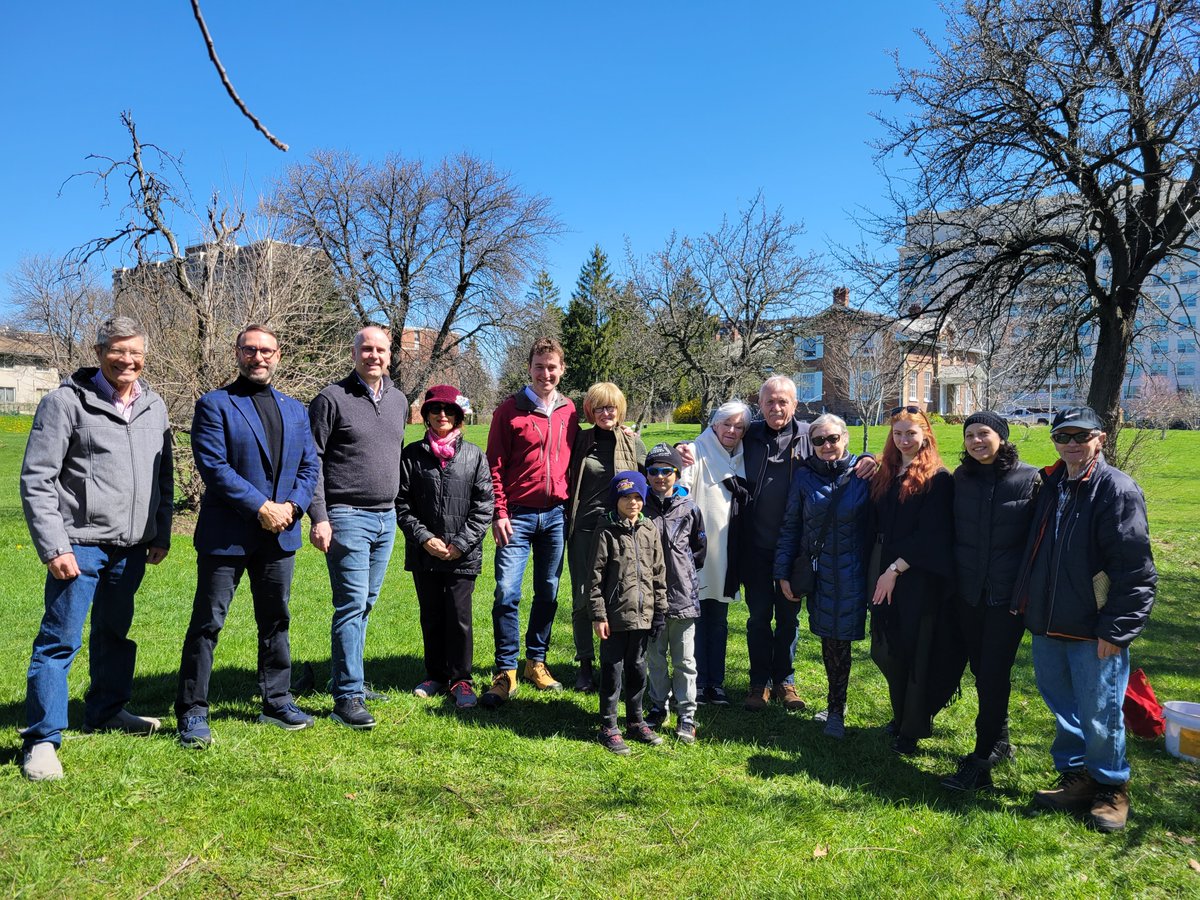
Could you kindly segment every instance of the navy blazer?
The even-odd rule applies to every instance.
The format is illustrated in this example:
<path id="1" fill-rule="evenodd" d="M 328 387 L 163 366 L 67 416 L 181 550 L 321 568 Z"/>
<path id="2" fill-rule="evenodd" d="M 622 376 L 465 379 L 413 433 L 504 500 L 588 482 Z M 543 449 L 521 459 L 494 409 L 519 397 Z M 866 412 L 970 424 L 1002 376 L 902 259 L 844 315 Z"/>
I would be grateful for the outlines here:
<path id="1" fill-rule="evenodd" d="M 270 388 L 280 410 L 283 428 L 283 456 L 276 494 L 271 496 L 274 475 L 266 441 L 266 434 L 251 397 L 230 393 L 231 384 L 204 394 L 196 403 L 191 434 L 194 461 L 205 487 L 193 541 L 199 553 L 222 555 L 246 555 L 263 548 L 268 541 L 277 541 L 281 550 L 294 552 L 302 545 L 300 518 L 278 535 L 262 528 L 256 516 L 265 501 L 296 503 L 302 511 L 308 507 L 319 476 L 319 462 L 304 406 L 294 399 Z"/>

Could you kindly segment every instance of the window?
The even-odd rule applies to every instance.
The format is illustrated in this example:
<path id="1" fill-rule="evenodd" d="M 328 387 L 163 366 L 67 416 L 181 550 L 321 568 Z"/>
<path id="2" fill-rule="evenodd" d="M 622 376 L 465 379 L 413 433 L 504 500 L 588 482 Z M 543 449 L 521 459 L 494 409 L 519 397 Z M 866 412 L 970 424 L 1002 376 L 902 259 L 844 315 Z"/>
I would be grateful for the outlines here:
<path id="1" fill-rule="evenodd" d="M 930 403 L 932 398 L 932 373 L 927 371 L 923 374 L 924 382 L 923 399 L 926 404 Z"/>
<path id="2" fill-rule="evenodd" d="M 917 401 L 917 395 L 918 385 L 917 381 L 918 377 L 918 373 L 914 370 L 909 372 L 908 381 L 908 401 L 913 402 Z"/>
<path id="3" fill-rule="evenodd" d="M 15 403 L 15 388 L 11 387 L 0 387 L 0 403 Z"/>
<path id="4" fill-rule="evenodd" d="M 800 358 L 806 360 L 814 360 L 823 358 L 823 336 L 816 336 L 812 337 L 801 338 L 800 343 Z"/>
<path id="5" fill-rule="evenodd" d="M 1177 349 L 1180 354 L 1192 354 L 1196 352 L 1196 345 L 1194 341 L 1190 340 L 1180 340 L 1177 345 Z"/>
<path id="6" fill-rule="evenodd" d="M 1194 284 L 1197 280 L 1197 270 L 1189 270 L 1180 274 L 1179 283 L 1186 284 Z"/>
<path id="7" fill-rule="evenodd" d="M 1153 341 L 1150 346 L 1151 353 L 1158 355 L 1166 355 L 1169 351 L 1169 342 L 1165 340 L 1160 340 L 1158 341 Z"/>
<path id="8" fill-rule="evenodd" d="M 797 385 L 798 402 L 803 403 L 821 402 L 823 394 L 823 372 L 818 372 L 797 373 L 794 379 Z"/>
<path id="9" fill-rule="evenodd" d="M 1161 377 L 1167 375 L 1168 368 L 1166 362 L 1155 362 L 1150 365 L 1149 370 L 1149 375 L 1156 377 Z"/>
<path id="10" fill-rule="evenodd" d="M 1182 307 L 1186 309 L 1192 309 L 1196 308 L 1197 294 L 1195 293 L 1188 293 L 1182 295 L 1180 302 Z"/>
<path id="11" fill-rule="evenodd" d="M 1176 375 L 1179 377 L 1193 377 L 1195 374 L 1195 362 L 1180 362 L 1176 368 Z"/>

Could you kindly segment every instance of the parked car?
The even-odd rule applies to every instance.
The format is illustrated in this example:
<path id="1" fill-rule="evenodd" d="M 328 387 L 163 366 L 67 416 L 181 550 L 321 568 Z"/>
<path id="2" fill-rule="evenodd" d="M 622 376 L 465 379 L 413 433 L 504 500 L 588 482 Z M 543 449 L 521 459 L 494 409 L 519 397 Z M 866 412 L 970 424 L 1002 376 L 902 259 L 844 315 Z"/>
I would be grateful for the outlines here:
<path id="1" fill-rule="evenodd" d="M 1016 407 L 1003 412 L 1002 415 L 1012 424 L 1018 424 L 1027 426 L 1046 425 L 1051 423 L 1052 415 L 1048 409 L 1038 408 Z"/>

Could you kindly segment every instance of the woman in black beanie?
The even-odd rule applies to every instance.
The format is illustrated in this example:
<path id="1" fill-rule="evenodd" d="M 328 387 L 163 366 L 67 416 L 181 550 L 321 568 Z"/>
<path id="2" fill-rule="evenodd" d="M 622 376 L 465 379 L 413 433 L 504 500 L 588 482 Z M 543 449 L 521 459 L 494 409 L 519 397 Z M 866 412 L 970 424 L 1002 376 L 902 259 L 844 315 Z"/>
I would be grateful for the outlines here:
<path id="1" fill-rule="evenodd" d="M 953 604 L 954 617 L 975 679 L 979 708 L 975 724 L 976 740 L 974 751 L 961 759 L 957 772 L 941 781 L 945 789 L 971 791 L 991 786 L 991 766 L 1013 757 L 1007 731 L 1007 714 L 1011 683 L 1010 672 L 1025 629 L 1022 617 L 1010 613 L 1009 605 L 1033 514 L 1033 501 L 1041 480 L 1037 469 L 1019 461 L 1017 449 L 1009 440 L 1009 425 L 1003 417 L 985 410 L 969 416 L 964 423 L 964 451 L 954 475 L 955 550 L 957 598 Z"/>

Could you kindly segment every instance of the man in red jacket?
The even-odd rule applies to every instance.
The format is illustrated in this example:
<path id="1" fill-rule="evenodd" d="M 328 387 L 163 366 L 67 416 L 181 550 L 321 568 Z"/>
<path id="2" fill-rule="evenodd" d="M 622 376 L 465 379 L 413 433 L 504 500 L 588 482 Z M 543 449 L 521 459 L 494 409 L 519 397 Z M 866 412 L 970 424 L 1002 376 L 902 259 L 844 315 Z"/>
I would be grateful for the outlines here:
<path id="1" fill-rule="evenodd" d="M 552 338 L 541 338 L 534 343 L 529 354 L 530 385 L 505 400 L 493 415 L 487 450 L 495 497 L 493 533 L 497 547 L 494 561 L 496 586 L 493 613 L 496 670 L 491 688 L 481 697 L 484 706 L 494 708 L 505 702 L 517 689 L 516 667 L 519 653 L 519 604 L 522 582 L 531 551 L 534 565 L 533 596 L 526 635 L 525 678 L 540 690 L 562 690 L 545 665 L 557 603 L 557 591 L 563 563 L 565 507 L 570 450 L 579 424 L 573 401 L 558 393 L 557 387 L 565 369 L 562 346 Z"/>

